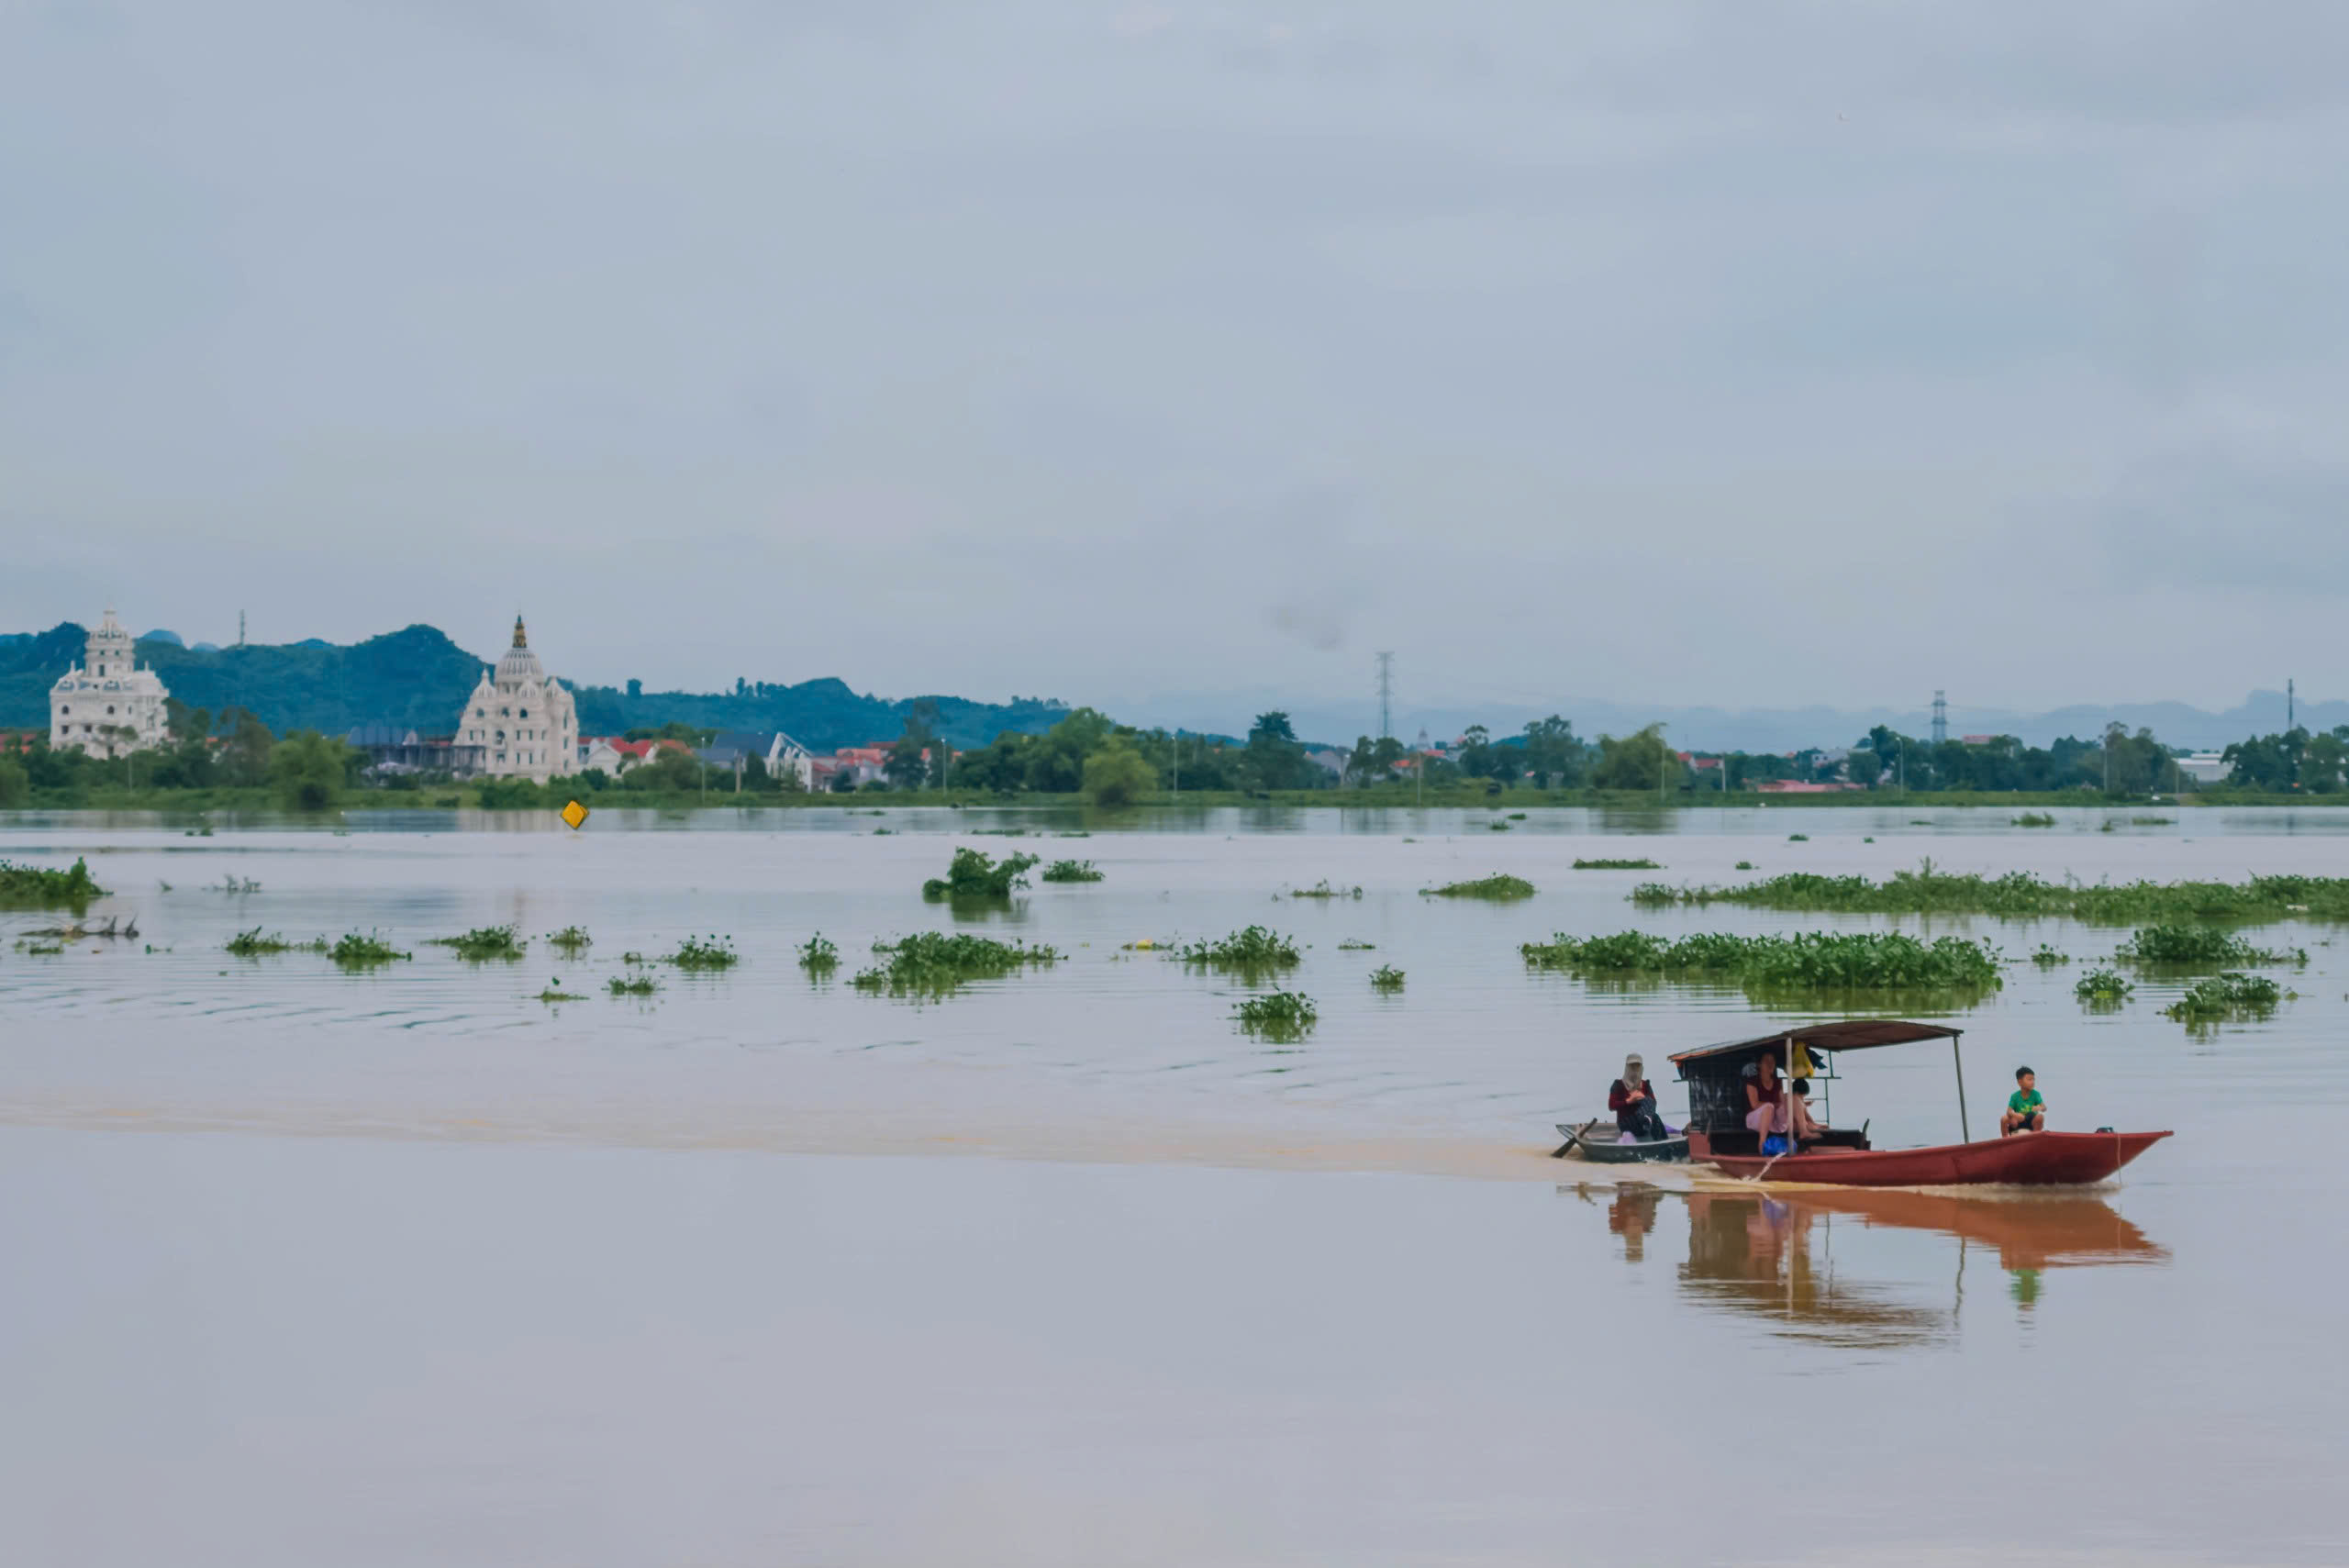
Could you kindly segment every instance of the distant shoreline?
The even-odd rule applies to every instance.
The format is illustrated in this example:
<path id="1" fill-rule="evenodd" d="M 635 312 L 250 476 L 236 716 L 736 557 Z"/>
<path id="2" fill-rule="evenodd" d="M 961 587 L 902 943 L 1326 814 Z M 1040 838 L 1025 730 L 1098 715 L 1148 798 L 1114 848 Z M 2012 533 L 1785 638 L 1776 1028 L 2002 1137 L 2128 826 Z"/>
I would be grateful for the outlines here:
<path id="1" fill-rule="evenodd" d="M 1703 809 L 1880 810 L 1945 808 L 1991 811 L 2054 808 L 2155 811 L 2229 806 L 2349 807 L 2349 793 L 2283 794 L 2218 789 L 2178 795 L 2108 796 L 2079 792 L 1846 791 L 1808 794 L 1618 791 L 1507 789 L 1498 794 L 1459 784 L 1415 795 L 1408 786 L 1268 792 L 1157 792 L 1116 810 L 1092 807 L 1082 794 L 1022 793 L 1004 797 L 980 791 L 936 790 L 805 794 L 740 794 L 715 787 L 707 793 L 607 789 L 576 796 L 592 810 L 721 811 L 872 811 L 918 807 L 999 811 L 1083 808 L 1108 818 L 1152 809 L 1266 806 L 1345 810 L 1486 809 L 1505 822 L 1509 813 L 1567 809 L 1650 812 Z M 216 812 L 287 811 L 273 789 L 255 787 L 192 790 L 100 788 L 72 795 L 44 792 L 0 814 L 68 810 L 139 810 L 193 817 Z M 554 811 L 569 797 L 550 790 L 541 804 L 484 807 L 480 803 L 480 782 L 417 789 L 347 788 L 334 806 L 308 816 L 373 810 L 486 810 L 518 816 Z"/>

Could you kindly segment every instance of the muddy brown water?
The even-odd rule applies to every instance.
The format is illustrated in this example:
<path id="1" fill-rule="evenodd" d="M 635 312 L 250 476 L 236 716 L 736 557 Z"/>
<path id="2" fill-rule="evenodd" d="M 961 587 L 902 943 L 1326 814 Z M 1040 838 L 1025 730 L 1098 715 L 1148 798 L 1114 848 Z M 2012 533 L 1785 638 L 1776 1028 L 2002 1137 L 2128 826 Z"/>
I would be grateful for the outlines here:
<path id="1" fill-rule="evenodd" d="M 1636 1561 L 2338 1562 L 2344 1540 L 2328 1495 L 2349 1446 L 2339 1341 L 2349 930 L 2299 921 L 2273 929 L 2312 954 L 2275 1017 L 2193 1035 L 2157 1014 L 2182 982 L 2151 981 L 2117 1014 L 2085 1013 L 2070 984 L 2127 933 L 2061 921 L 1900 923 L 2073 955 L 1958 1013 L 1973 1131 L 1990 1130 L 2017 1062 L 2034 1065 L 2059 1125 L 2177 1128 L 2110 1189 L 2054 1195 L 1779 1192 L 1548 1160 L 1553 1121 L 1595 1111 L 1627 1048 L 1648 1058 L 1799 1019 L 1720 987 L 1601 987 L 1524 972 L 1516 944 L 1559 930 L 1883 929 L 1879 918 L 1633 908 L 1631 884 L 1914 866 L 2103 878 L 2349 873 L 2349 817 L 2321 812 L 2064 812 L 2055 829 L 2011 829 L 2006 813 L 1888 810 L 1632 815 L 1321 812 L 781 814 L 550 822 L 354 815 L 340 836 L 311 825 L 26 814 L 0 819 L 0 859 L 90 862 L 141 936 L 32 955 L 16 939 L 53 916 L 0 913 L 0 1233 L 15 1283 L 0 1307 L 0 1511 L 37 1561 L 475 1561 L 1528 1562 L 1605 1551 Z M 1014 934 L 1060 948 L 1063 962 L 927 1006 L 861 995 L 846 983 L 875 940 L 935 927 Z M 1285 984 L 1319 1003 L 1319 1027 L 1288 1043 L 1249 1037 L 1229 1017 L 1244 985 L 1122 944 L 1219 934 L 1257 922 L 1310 944 Z M 1950 1140 L 1959 1123 L 1950 1051 L 1923 1046 L 1849 1057 L 1831 1111 L 1887 1144 Z M 918 897 L 956 844 L 1097 862 L 1104 883 L 1036 886 L 1008 909 L 963 917 Z M 305 952 L 239 962 L 220 948 L 253 925 L 297 938 L 378 929 L 416 958 L 357 976 Z M 663 973 L 649 1002 L 604 994 L 622 958 L 717 933 L 742 954 L 724 975 Z M 533 940 L 521 963 L 469 965 L 424 939 L 507 921 Z M 1419 888 L 1505 869 L 1541 890 L 1511 906 L 1425 898 Z M 811 983 L 793 950 L 818 929 L 841 946 L 839 975 Z M 1573 872 L 1575 856 L 1644 854 L 1661 873 Z M 595 945 L 562 958 L 541 939 L 576 923 Z M 1399 995 L 1369 987 L 1382 962 L 1408 973 Z M 1327 879 L 1343 898 L 1275 896 Z"/>

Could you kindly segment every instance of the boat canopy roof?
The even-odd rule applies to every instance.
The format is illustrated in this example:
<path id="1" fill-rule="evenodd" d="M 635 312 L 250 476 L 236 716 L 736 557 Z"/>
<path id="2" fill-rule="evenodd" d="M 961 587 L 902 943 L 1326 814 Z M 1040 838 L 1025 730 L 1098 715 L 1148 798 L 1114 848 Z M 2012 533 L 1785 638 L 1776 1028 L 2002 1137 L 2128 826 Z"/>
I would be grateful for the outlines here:
<path id="1" fill-rule="evenodd" d="M 1704 1061 L 1710 1067 L 1720 1059 L 1730 1059 L 1723 1066 L 1797 1040 L 1813 1051 L 1832 1052 L 1959 1037 L 1963 1030 L 1943 1025 L 1895 1019 L 1843 1019 L 1787 1027 L 1759 1037 L 1703 1047 L 1673 1055 L 1668 1059 L 1677 1065 Z"/>

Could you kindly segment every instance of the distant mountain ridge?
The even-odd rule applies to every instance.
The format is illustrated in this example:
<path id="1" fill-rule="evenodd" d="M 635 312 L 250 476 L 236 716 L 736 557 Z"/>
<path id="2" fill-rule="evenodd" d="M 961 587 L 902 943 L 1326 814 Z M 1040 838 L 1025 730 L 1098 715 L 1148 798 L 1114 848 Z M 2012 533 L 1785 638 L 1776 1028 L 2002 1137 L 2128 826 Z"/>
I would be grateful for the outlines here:
<path id="1" fill-rule="evenodd" d="M 293 644 L 190 649 L 173 639 L 140 639 L 137 657 L 155 669 L 175 698 L 216 712 L 231 705 L 248 708 L 277 733 L 309 728 L 336 736 L 362 724 L 387 724 L 428 734 L 448 734 L 488 662 L 462 650 L 437 628 L 419 624 L 345 647 L 313 639 Z M 785 731 L 818 751 L 890 740 L 901 733 L 915 699 L 890 700 L 856 693 L 838 678 L 823 677 L 792 685 L 764 684 L 734 693 L 628 692 L 608 686 L 574 686 L 582 734 L 611 733 L 677 720 L 712 728 Z M 45 728 L 49 722 L 49 688 L 84 651 L 88 631 L 70 621 L 45 632 L 0 634 L 0 728 Z M 999 705 L 944 695 L 933 697 L 942 734 L 958 748 L 985 744 L 1005 729 L 1041 733 L 1066 714 L 1063 705 L 1030 698 Z"/>

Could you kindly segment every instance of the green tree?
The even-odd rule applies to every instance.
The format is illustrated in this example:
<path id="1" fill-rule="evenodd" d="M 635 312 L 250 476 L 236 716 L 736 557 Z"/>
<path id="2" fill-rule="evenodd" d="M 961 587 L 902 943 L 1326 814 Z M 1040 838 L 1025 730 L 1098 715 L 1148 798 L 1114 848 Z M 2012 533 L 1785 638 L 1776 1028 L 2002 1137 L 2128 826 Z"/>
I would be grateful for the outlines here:
<path id="1" fill-rule="evenodd" d="M 1874 749 L 1863 748 L 1852 751 L 1845 763 L 1846 772 L 1852 782 L 1872 789 L 1884 773 L 1884 765 L 1878 754 Z"/>
<path id="2" fill-rule="evenodd" d="M 703 788 L 705 765 L 688 751 L 671 747 L 658 748 L 651 760 L 630 769 L 623 778 L 623 787 L 645 791 L 673 793 L 697 792 Z"/>
<path id="3" fill-rule="evenodd" d="M 270 782 L 275 741 L 266 726 L 247 710 L 234 707 L 224 709 L 219 719 L 228 733 L 218 757 L 220 772 L 230 785 L 250 788 Z"/>
<path id="4" fill-rule="evenodd" d="M 1296 789 L 1307 786 L 1307 773 L 1312 768 L 1285 711 L 1275 710 L 1258 715 L 1247 739 L 1246 758 L 1248 772 L 1254 787 L 1266 790 Z"/>
<path id="5" fill-rule="evenodd" d="M 903 732 L 891 748 L 883 764 L 884 774 L 896 788 L 918 789 L 930 781 L 932 753 L 944 748 L 935 732 L 936 704 L 925 699 L 915 703 L 906 720 Z"/>
<path id="6" fill-rule="evenodd" d="M 312 730 L 298 731 L 273 747 L 269 775 L 283 803 L 290 808 L 311 811 L 331 808 L 339 799 L 346 777 L 349 749 L 340 740 L 330 740 Z"/>
<path id="7" fill-rule="evenodd" d="M 1525 728 L 1524 763 L 1537 788 L 1574 787 L 1581 777 L 1585 762 L 1585 747 L 1575 734 L 1571 722 L 1554 714 L 1543 719 L 1529 722 Z"/>
<path id="8" fill-rule="evenodd" d="M 29 802 L 31 795 L 30 774 L 25 766 L 14 757 L 0 756 L 0 809 L 21 807 Z"/>
<path id="9" fill-rule="evenodd" d="M 1600 789 L 1657 791 L 1667 778 L 1667 768 L 1676 772 L 1678 763 L 1663 736 L 1661 724 L 1653 724 L 1624 739 L 1602 735 L 1599 740 L 1600 757 L 1592 775 L 1592 785 Z"/>
<path id="10" fill-rule="evenodd" d="M 1084 793 L 1097 806 L 1117 807 L 1127 806 L 1157 787 L 1156 770 L 1128 738 L 1114 735 L 1085 761 L 1082 773 Z"/>
<path id="11" fill-rule="evenodd" d="M 2310 736 L 2302 754 L 2300 767 L 2301 781 L 2305 787 L 2316 793 L 2337 793 L 2344 787 L 2344 774 L 2349 773 L 2349 725 Z"/>

